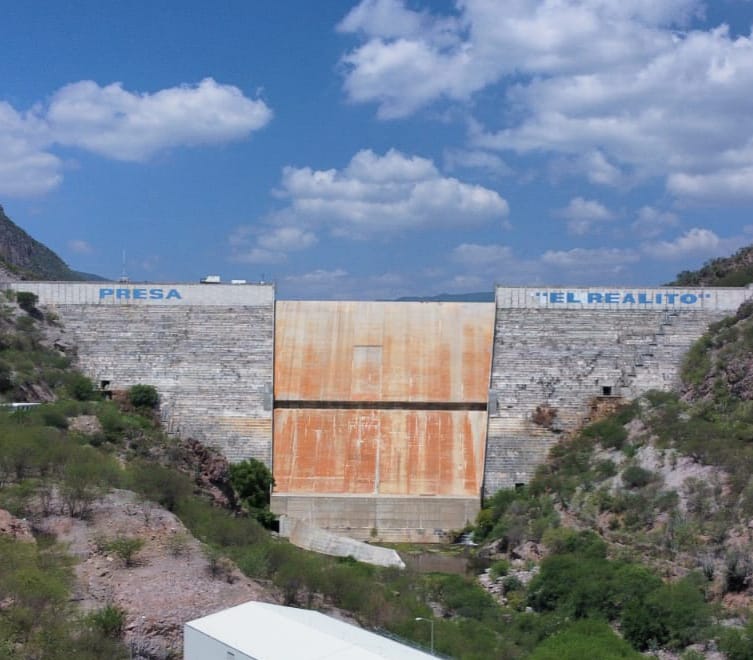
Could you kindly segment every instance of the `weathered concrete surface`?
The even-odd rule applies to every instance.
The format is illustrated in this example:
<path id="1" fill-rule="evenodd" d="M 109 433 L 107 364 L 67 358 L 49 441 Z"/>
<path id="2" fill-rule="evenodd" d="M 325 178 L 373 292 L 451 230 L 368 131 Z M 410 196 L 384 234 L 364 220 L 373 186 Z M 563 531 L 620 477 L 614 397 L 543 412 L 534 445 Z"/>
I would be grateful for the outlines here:
<path id="1" fill-rule="evenodd" d="M 448 542 L 452 540 L 451 531 L 460 531 L 466 524 L 474 521 L 480 508 L 480 497 L 399 496 L 301 495 L 272 495 L 272 508 L 276 513 L 300 520 L 324 529 L 359 540 L 390 543 L 404 542 L 427 543 Z"/>
<path id="2" fill-rule="evenodd" d="M 339 536 L 300 520 L 293 519 L 283 515 L 280 519 L 280 535 L 288 539 L 296 546 L 319 553 L 339 557 L 352 557 L 359 561 L 379 566 L 405 568 L 405 564 L 395 550 L 373 545 L 344 536 Z"/>
<path id="3" fill-rule="evenodd" d="M 298 410 L 277 409 L 275 413 L 275 492 L 283 494 L 324 493 L 342 494 L 478 496 L 481 487 L 487 414 L 482 411 L 453 411 L 351 410 Z"/>
<path id="4" fill-rule="evenodd" d="M 668 390 L 676 385 L 682 357 L 693 341 L 700 337 L 710 323 L 734 312 L 753 292 L 749 289 L 698 289 L 510 288 L 498 287 L 484 483 L 484 491 L 488 496 L 500 488 L 528 482 L 561 432 L 572 430 L 587 420 L 594 397 L 621 397 L 628 400 L 650 389 Z"/>
<path id="5" fill-rule="evenodd" d="M 275 400 L 300 401 L 486 402 L 493 328 L 494 305 L 481 303 L 300 302 L 279 301 L 276 309 L 275 366 Z"/>
<path id="6" fill-rule="evenodd" d="M 232 461 L 254 457 L 272 466 L 272 401 L 274 306 L 274 288 L 270 285 L 225 285 L 20 282 L 12 285 L 16 289 L 37 293 L 40 303 L 57 313 L 77 345 L 79 367 L 99 385 L 106 381 L 108 389 L 121 390 L 138 383 L 154 385 L 159 391 L 162 418 L 167 430 L 220 449 Z"/>

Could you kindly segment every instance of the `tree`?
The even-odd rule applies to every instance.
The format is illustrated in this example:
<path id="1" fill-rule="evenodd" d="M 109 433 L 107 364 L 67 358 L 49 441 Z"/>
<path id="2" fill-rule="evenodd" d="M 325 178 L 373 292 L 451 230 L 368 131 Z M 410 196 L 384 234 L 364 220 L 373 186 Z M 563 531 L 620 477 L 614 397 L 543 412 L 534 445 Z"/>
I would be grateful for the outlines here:
<path id="1" fill-rule="evenodd" d="M 240 500 L 244 502 L 252 514 L 263 524 L 267 525 L 271 523 L 268 510 L 271 490 L 274 484 L 274 479 L 269 469 L 258 460 L 251 458 L 230 466 L 230 483 Z"/>

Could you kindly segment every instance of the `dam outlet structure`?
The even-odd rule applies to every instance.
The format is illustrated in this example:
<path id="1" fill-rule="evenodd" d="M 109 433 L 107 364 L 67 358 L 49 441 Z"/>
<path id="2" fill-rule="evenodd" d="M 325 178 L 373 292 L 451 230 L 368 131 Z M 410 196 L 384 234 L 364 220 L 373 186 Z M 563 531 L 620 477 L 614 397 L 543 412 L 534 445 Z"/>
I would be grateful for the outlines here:
<path id="1" fill-rule="evenodd" d="M 627 402 L 651 389 L 668 390 L 677 386 L 683 355 L 711 323 L 731 314 L 753 295 L 752 288 L 631 288 L 495 287 L 495 303 L 276 301 L 273 284 L 237 284 L 12 282 L 3 286 L 36 294 L 40 304 L 55 312 L 77 346 L 79 367 L 104 391 L 124 390 L 137 383 L 155 385 L 160 395 L 160 411 L 166 431 L 219 449 L 233 462 L 255 457 L 271 468 L 276 482 L 270 502 L 274 513 L 359 540 L 440 542 L 475 519 L 483 498 L 501 489 L 528 483 L 554 443 L 589 421 L 595 409 Z"/>

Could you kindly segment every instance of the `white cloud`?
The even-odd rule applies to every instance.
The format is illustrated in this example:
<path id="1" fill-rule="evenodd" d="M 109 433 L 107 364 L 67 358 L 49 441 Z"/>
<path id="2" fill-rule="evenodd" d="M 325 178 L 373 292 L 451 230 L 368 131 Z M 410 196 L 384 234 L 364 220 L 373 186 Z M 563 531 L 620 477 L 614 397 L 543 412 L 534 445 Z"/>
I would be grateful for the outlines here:
<path id="1" fill-rule="evenodd" d="M 272 111 L 263 101 L 249 99 L 235 86 L 218 84 L 210 77 L 195 85 L 184 85 L 161 90 L 153 94 L 128 92 L 118 82 L 102 87 L 91 81 L 83 81 L 67 85 L 53 95 L 46 113 L 46 118 L 56 142 L 81 148 L 116 160 L 141 161 L 162 150 L 174 147 L 221 143 L 245 138 L 253 131 L 264 127 L 272 118 Z"/>
<path id="2" fill-rule="evenodd" d="M 252 132 L 261 128 L 271 120 L 272 112 L 264 101 L 247 98 L 237 87 L 220 84 L 208 78 L 195 85 L 185 85 L 164 89 L 151 94 L 128 92 L 119 82 L 102 87 L 91 81 L 82 81 L 66 85 L 54 93 L 48 104 L 37 104 L 27 113 L 20 113 L 7 103 L 0 101 L 0 194 L 21 197 L 45 194 L 62 182 L 62 160 L 52 152 L 58 146 L 75 147 L 117 160 L 143 161 L 160 151 L 176 147 L 217 144 L 246 138 Z"/>
<path id="3" fill-rule="evenodd" d="M 261 234 L 258 240 L 259 245 L 263 248 L 271 250 L 286 251 L 300 250 L 308 248 L 316 244 L 317 240 L 316 236 L 311 232 L 295 227 L 278 227 L 267 233 Z"/>
<path id="4" fill-rule="evenodd" d="M 665 241 L 644 244 L 642 248 L 644 253 L 654 258 L 671 259 L 683 258 L 689 255 L 695 255 L 712 256 L 725 249 L 725 244 L 712 230 L 700 228 L 693 228 L 672 241 Z"/>
<path id="5" fill-rule="evenodd" d="M 73 239 L 68 242 L 68 248 L 73 252 L 77 254 L 90 254 L 93 250 L 91 245 L 87 241 L 79 239 Z"/>
<path id="6" fill-rule="evenodd" d="M 580 270 L 583 269 L 599 269 L 614 270 L 627 264 L 636 262 L 641 258 L 636 251 L 630 249 L 608 248 L 597 248 L 593 249 L 583 248 L 575 248 L 568 250 L 548 250 L 540 257 L 543 264 L 563 268 Z"/>
<path id="7" fill-rule="evenodd" d="M 369 150 L 359 151 L 344 169 L 317 170 L 292 167 L 284 168 L 278 196 L 289 200 L 289 206 L 284 212 L 284 216 L 292 216 L 307 226 L 327 226 L 334 235 L 352 238 L 365 238 L 372 235 L 439 226 L 464 226 L 496 220 L 504 225 L 509 210 L 507 202 L 496 192 L 478 185 L 464 183 L 455 178 L 442 176 L 431 160 L 415 156 L 407 156 L 392 148 L 383 157 Z"/>
<path id="8" fill-rule="evenodd" d="M 642 238 L 652 238 L 658 236 L 667 229 L 679 225 L 679 220 L 676 214 L 669 212 L 664 212 L 656 209 L 650 206 L 644 206 L 638 212 L 636 220 L 631 224 L 631 228 Z"/>
<path id="9" fill-rule="evenodd" d="M 496 154 L 481 150 L 447 149 L 444 154 L 444 162 L 446 170 L 451 171 L 458 169 L 479 169 L 497 177 L 512 174 L 512 169 Z"/>
<path id="10" fill-rule="evenodd" d="M 614 214 L 602 204 L 594 200 L 588 200 L 581 197 L 576 197 L 571 199 L 567 207 L 555 211 L 554 215 L 561 217 L 567 220 L 567 225 L 569 233 L 577 235 L 583 235 L 592 231 L 595 227 L 601 223 L 610 221 L 615 218 Z"/>
<path id="11" fill-rule="evenodd" d="M 681 198 L 688 200 L 709 201 L 746 202 L 753 201 L 753 165 L 734 169 L 723 169 L 705 174 L 697 174 L 677 173 L 670 175 L 667 186 L 669 191 Z"/>
<path id="12" fill-rule="evenodd" d="M 228 240 L 232 248 L 231 260 L 243 263 L 266 264 L 276 264 L 286 262 L 289 252 L 304 250 L 316 244 L 318 240 L 314 233 L 295 226 L 283 226 L 267 228 L 261 228 L 247 225 L 236 228 L 230 236 Z"/>
<path id="13" fill-rule="evenodd" d="M 735 198 L 750 200 L 753 153 L 753 39 L 749 36 L 732 36 L 726 26 L 710 29 L 686 29 L 705 6 L 700 0 L 645 0 L 619 3 L 613 0 L 517 0 L 503 3 L 490 0 L 463 0 L 451 14 L 413 11 L 394 0 L 390 3 L 362 2 L 339 27 L 359 35 L 362 43 L 343 56 L 344 88 L 350 101 L 377 103 L 380 118 L 404 117 L 436 101 L 487 104 L 496 98 L 501 126 L 474 132 L 471 143 L 477 148 L 553 154 L 569 159 L 574 169 L 595 184 L 623 186 L 650 177 L 665 177 L 671 193 L 694 200 Z M 398 33 L 387 26 L 396 24 L 398 14 L 410 28 Z"/>
<path id="14" fill-rule="evenodd" d="M 43 194 L 57 187 L 62 180 L 62 163 L 59 158 L 45 151 L 49 138 L 46 125 L 32 114 L 21 115 L 7 103 L 0 101 L 0 195 L 18 197 L 33 196 Z"/>

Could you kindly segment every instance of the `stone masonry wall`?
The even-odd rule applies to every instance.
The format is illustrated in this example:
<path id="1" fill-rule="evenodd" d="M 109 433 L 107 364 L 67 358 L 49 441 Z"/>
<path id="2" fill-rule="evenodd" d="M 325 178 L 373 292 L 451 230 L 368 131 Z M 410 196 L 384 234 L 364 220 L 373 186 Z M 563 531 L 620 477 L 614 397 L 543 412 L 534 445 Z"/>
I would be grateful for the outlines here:
<path id="1" fill-rule="evenodd" d="M 499 287 L 496 292 L 497 307 L 489 403 L 489 416 L 484 478 L 484 494 L 490 495 L 500 488 L 528 482 L 562 432 L 572 430 L 586 422 L 594 399 L 601 397 L 619 397 L 629 400 L 650 389 L 668 390 L 676 385 L 682 358 L 692 342 L 701 336 L 710 323 L 734 312 L 753 292 L 748 289 L 540 289 Z"/>
<path id="2" fill-rule="evenodd" d="M 274 308 L 274 288 L 269 285 L 221 285 L 88 283 L 84 284 L 20 282 L 14 288 L 37 293 L 41 303 L 57 313 L 78 347 L 78 366 L 99 386 L 105 381 L 109 390 L 123 390 L 137 383 L 154 385 L 160 394 L 160 410 L 166 429 L 184 437 L 192 437 L 219 449 L 232 461 L 254 457 L 272 466 L 272 399 Z"/>

